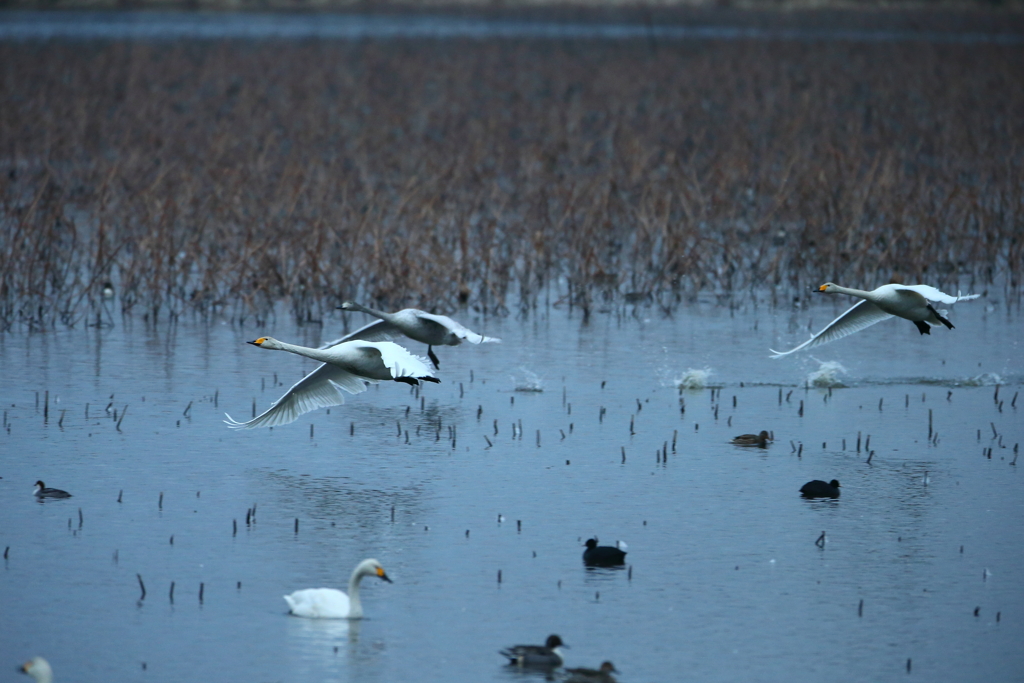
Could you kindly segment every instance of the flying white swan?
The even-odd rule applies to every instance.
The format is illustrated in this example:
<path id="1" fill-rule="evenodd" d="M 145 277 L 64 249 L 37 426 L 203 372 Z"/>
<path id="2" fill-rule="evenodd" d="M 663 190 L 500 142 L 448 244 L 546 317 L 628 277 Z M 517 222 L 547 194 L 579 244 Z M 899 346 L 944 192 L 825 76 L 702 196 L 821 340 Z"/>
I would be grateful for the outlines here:
<path id="1" fill-rule="evenodd" d="M 20 667 L 20 671 L 29 675 L 38 683 L 51 683 L 53 679 L 53 675 L 51 667 L 46 659 L 37 656 Z"/>
<path id="2" fill-rule="evenodd" d="M 342 618 L 361 619 L 363 614 L 359 593 L 359 584 L 363 576 L 376 576 L 385 581 L 392 582 L 379 562 L 375 559 L 366 559 L 355 568 L 349 580 L 348 594 L 336 589 L 324 588 L 299 590 L 284 596 L 292 614 L 300 617 L 338 619 Z"/>
<path id="3" fill-rule="evenodd" d="M 286 343 L 270 337 L 262 337 L 249 343 L 265 349 L 282 350 L 308 357 L 323 363 L 294 385 L 266 411 L 248 422 L 239 422 L 227 415 L 226 423 L 232 428 L 245 429 L 283 425 L 294 421 L 303 414 L 319 408 L 344 404 L 344 398 L 339 389 L 355 394 L 366 391 L 366 383 L 375 383 L 382 380 L 390 380 L 415 385 L 420 381 L 440 382 L 425 359 L 413 355 L 401 346 L 391 342 L 350 341 L 337 344 L 319 350 Z"/>
<path id="4" fill-rule="evenodd" d="M 894 316 L 913 321 L 921 334 L 930 334 L 930 326 L 944 325 L 951 330 L 955 326 L 942 315 L 946 312 L 937 311 L 929 302 L 949 304 L 979 298 L 977 294 L 951 296 L 929 285 L 909 285 L 887 284 L 870 291 L 847 288 L 829 282 L 820 286 L 817 292 L 848 294 L 862 299 L 818 333 L 802 344 L 786 352 L 780 352 L 770 349 L 776 358 L 836 340 L 859 331 Z"/>
<path id="5" fill-rule="evenodd" d="M 333 343 L 359 339 L 371 341 L 390 340 L 402 335 L 428 345 L 428 356 L 433 363 L 435 368 L 439 367 L 439 362 L 432 349 L 432 345 L 447 345 L 456 346 L 465 341 L 474 344 L 501 342 L 499 338 L 487 337 L 474 332 L 447 316 L 431 314 L 421 310 L 410 308 L 391 313 L 379 311 L 349 301 L 343 303 L 339 308 L 346 310 L 357 310 L 380 319 L 358 329 Z"/>

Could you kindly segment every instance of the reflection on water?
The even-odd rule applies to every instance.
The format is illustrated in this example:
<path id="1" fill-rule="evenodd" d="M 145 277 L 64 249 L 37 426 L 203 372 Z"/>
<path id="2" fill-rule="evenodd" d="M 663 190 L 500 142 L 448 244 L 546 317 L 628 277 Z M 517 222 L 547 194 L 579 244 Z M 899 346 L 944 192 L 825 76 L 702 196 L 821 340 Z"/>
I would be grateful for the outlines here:
<path id="1" fill-rule="evenodd" d="M 340 667 L 345 665 L 346 660 L 356 657 L 358 653 L 359 637 L 362 620 L 336 619 L 309 619 L 289 615 L 287 619 L 287 630 L 288 646 L 295 665 L 295 672 L 300 680 L 310 680 L 303 673 L 302 666 L 304 662 L 315 661 L 322 662 L 334 660 L 333 667 Z M 320 673 L 323 668 L 318 666 L 313 670 L 306 670 L 306 674 Z"/>

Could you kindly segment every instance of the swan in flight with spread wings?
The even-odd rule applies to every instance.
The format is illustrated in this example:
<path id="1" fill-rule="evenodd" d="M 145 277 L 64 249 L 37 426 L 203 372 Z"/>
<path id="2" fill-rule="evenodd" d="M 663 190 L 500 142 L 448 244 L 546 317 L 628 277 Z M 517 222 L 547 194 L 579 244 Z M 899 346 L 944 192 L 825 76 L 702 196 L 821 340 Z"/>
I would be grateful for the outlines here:
<path id="1" fill-rule="evenodd" d="M 852 295 L 862 299 L 818 333 L 802 344 L 788 351 L 780 352 L 770 349 L 776 358 L 833 341 L 854 333 L 894 316 L 912 321 L 917 327 L 921 334 L 930 334 L 930 326 L 944 325 L 951 330 L 955 326 L 942 315 L 946 312 L 936 310 L 930 302 L 949 304 L 979 298 L 977 294 L 951 296 L 929 285 L 911 285 L 889 284 L 867 291 L 843 287 L 830 282 L 820 286 L 817 291 L 823 293 L 838 293 Z"/>
<path id="2" fill-rule="evenodd" d="M 447 316 L 431 314 L 418 309 L 409 308 L 390 313 L 375 310 L 347 300 L 339 308 L 346 310 L 354 310 L 363 312 L 380 319 L 360 328 L 333 343 L 355 340 L 377 341 L 390 340 L 402 335 L 428 345 L 428 355 L 435 368 L 439 368 L 439 361 L 431 348 L 435 345 L 447 345 L 456 346 L 465 341 L 474 344 L 501 342 L 499 338 L 482 336 Z"/>
<path id="3" fill-rule="evenodd" d="M 248 422 L 238 422 L 228 415 L 225 421 L 230 427 L 238 429 L 279 426 L 295 421 L 303 414 L 319 408 L 344 404 L 341 388 L 353 395 L 365 391 L 367 383 L 375 383 L 382 380 L 401 382 L 416 386 L 420 381 L 439 382 L 425 358 L 415 356 L 404 348 L 392 342 L 352 341 L 339 343 L 323 349 L 316 349 L 285 343 L 270 337 L 263 337 L 247 343 L 266 349 L 286 351 L 321 361 L 321 365 L 294 385 L 266 411 Z"/>

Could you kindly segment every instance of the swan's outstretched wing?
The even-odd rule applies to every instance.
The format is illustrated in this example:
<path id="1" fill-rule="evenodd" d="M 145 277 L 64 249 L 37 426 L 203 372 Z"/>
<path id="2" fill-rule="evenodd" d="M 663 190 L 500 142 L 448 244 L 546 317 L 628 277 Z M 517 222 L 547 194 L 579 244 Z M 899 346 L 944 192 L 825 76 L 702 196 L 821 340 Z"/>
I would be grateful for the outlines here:
<path id="1" fill-rule="evenodd" d="M 369 342 L 365 345 L 375 347 L 380 354 L 381 360 L 394 379 L 405 377 L 419 379 L 436 377 L 432 366 L 426 358 L 414 355 L 402 346 L 392 342 L 385 341 L 383 342 Z"/>
<path id="2" fill-rule="evenodd" d="M 874 304 L 866 300 L 862 300 L 849 309 L 818 333 L 802 344 L 786 352 L 780 352 L 770 349 L 773 353 L 772 358 L 778 358 L 806 348 L 817 346 L 831 342 L 859 331 L 893 316 L 880 309 Z"/>
<path id="3" fill-rule="evenodd" d="M 344 404 L 344 398 L 339 389 L 355 394 L 366 391 L 366 382 L 376 381 L 359 377 L 331 364 L 322 364 L 294 385 L 266 411 L 248 422 L 238 422 L 226 414 L 225 423 L 235 429 L 246 429 L 278 426 L 293 422 L 303 414 L 320 408 Z"/>
<path id="4" fill-rule="evenodd" d="M 936 288 L 926 285 L 898 285 L 897 289 L 911 290 L 916 292 L 931 301 L 947 304 L 953 304 L 977 298 L 981 295 L 976 294 L 962 295 L 952 296 L 944 293 Z"/>
<path id="5" fill-rule="evenodd" d="M 417 317 L 442 325 L 462 340 L 475 344 L 495 342 L 500 342 L 500 338 L 487 337 L 479 334 L 467 328 L 460 323 L 446 316 L 420 312 Z"/>
<path id="6" fill-rule="evenodd" d="M 321 349 L 326 349 L 344 342 L 358 340 L 374 342 L 381 341 L 391 341 L 404 335 L 398 328 L 391 323 L 384 320 L 378 319 L 348 334 L 341 338 L 331 341 L 319 347 Z"/>

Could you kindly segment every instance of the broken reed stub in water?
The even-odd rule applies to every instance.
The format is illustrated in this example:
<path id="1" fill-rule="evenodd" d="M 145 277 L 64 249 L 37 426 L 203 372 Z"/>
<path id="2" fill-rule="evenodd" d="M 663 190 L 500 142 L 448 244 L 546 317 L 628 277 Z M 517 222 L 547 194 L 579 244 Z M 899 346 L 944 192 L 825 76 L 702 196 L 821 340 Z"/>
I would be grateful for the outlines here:
<path id="1" fill-rule="evenodd" d="M 826 532 L 824 530 L 815 542 L 815 545 L 820 548 L 824 548 L 826 539 Z"/>

